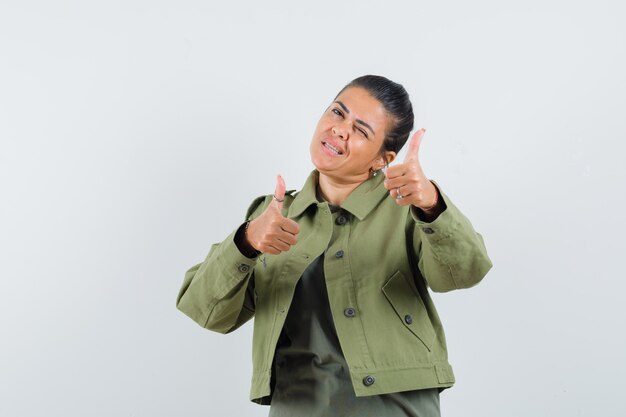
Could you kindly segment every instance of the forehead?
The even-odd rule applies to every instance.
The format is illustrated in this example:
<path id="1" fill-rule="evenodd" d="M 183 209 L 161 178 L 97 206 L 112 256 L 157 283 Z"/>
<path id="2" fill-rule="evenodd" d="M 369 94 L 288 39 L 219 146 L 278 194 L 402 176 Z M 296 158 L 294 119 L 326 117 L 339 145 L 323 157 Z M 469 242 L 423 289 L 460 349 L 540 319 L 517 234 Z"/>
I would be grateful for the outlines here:
<path id="1" fill-rule="evenodd" d="M 350 112 L 350 116 L 360 119 L 371 125 L 378 135 L 384 130 L 391 119 L 381 102 L 374 97 L 366 90 L 360 87 L 348 87 L 334 100 L 342 102 L 347 107 Z"/>

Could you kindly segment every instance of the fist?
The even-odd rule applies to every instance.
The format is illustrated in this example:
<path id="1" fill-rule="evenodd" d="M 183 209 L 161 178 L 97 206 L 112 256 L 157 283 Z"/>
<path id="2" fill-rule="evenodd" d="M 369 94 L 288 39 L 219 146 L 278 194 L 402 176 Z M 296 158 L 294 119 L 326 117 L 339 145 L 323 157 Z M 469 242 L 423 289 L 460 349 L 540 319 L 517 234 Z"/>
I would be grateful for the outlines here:
<path id="1" fill-rule="evenodd" d="M 410 140 L 408 152 L 403 163 L 389 167 L 386 171 L 386 179 L 383 184 L 389 191 L 392 198 L 400 205 L 412 205 L 421 208 L 431 208 L 437 200 L 437 192 L 436 188 L 425 175 L 419 161 L 419 150 L 425 130 L 422 128 L 416 132 Z"/>
<path id="2" fill-rule="evenodd" d="M 245 236 L 247 243 L 255 249 L 261 252 L 276 255 L 288 250 L 297 243 L 297 235 L 299 231 L 299 225 L 294 221 L 283 216 L 282 211 L 286 187 L 283 178 L 279 175 L 277 179 L 276 187 L 273 200 L 263 213 L 258 217 L 249 223 Z"/>

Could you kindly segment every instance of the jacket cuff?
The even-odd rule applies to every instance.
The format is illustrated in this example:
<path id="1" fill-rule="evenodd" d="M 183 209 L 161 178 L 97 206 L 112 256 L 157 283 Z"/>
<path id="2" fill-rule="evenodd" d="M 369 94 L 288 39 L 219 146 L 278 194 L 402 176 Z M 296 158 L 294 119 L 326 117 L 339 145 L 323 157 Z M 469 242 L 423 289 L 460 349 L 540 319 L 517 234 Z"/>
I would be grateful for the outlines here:
<path id="1" fill-rule="evenodd" d="M 441 191 L 440 186 L 433 179 L 429 180 L 435 185 L 439 194 L 439 198 L 443 200 L 445 207 L 444 211 L 439 214 L 435 219 L 429 222 L 422 220 L 417 213 L 420 209 L 413 206 L 409 210 L 412 218 L 415 222 L 417 227 L 420 231 L 421 237 L 431 242 L 436 242 L 451 236 L 460 227 L 462 215 L 459 210 L 445 193 Z"/>
<path id="2" fill-rule="evenodd" d="M 244 222 L 224 240 L 222 244 L 215 249 L 215 253 L 210 252 L 207 256 L 207 260 L 210 256 L 215 259 L 225 273 L 225 274 L 230 276 L 235 280 L 240 280 L 245 278 L 248 273 L 250 273 L 256 264 L 258 257 L 250 258 L 244 255 L 239 249 L 235 241 L 237 234 L 245 224 Z"/>

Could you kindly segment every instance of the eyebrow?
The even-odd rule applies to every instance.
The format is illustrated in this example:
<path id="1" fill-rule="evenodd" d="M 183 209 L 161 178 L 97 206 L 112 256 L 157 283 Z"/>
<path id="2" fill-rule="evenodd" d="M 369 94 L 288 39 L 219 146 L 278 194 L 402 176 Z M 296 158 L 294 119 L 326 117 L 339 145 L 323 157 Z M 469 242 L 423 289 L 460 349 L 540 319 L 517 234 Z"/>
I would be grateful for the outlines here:
<path id="1" fill-rule="evenodd" d="M 375 133 L 371 126 L 362 120 L 358 119 L 355 121 L 366 127 L 375 135 Z M 335 103 L 339 104 L 344 111 L 348 114 L 350 113 L 350 111 L 345 105 L 345 104 L 340 101 L 336 100 Z"/>

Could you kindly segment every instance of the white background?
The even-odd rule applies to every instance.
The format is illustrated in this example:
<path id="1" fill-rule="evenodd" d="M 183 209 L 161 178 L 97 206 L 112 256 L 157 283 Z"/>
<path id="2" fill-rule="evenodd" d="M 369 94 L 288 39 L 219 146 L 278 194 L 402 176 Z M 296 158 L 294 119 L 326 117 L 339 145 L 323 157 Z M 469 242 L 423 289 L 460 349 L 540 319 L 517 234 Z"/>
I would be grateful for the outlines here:
<path id="1" fill-rule="evenodd" d="M 408 88 L 416 111 L 416 127 L 427 127 L 420 154 L 424 172 L 438 183 L 482 234 L 494 266 L 482 283 L 469 290 L 434 295 L 446 332 L 457 384 L 441 395 L 443 416 L 626 416 L 623 394 L 626 359 L 624 283 L 626 92 L 626 8 L 621 1 L 385 1 L 247 2 L 171 1 L 1 1 L 0 14 L 0 416 L 266 416 L 269 408 L 248 402 L 251 372 L 251 322 L 228 337 L 202 329 L 174 307 L 185 270 L 204 259 L 212 243 L 220 241 L 241 222 L 252 198 L 274 191 L 275 174 L 282 173 L 289 189 L 299 189 L 312 168 L 307 147 L 319 116 L 345 82 L 367 73 L 384 75 Z"/>

